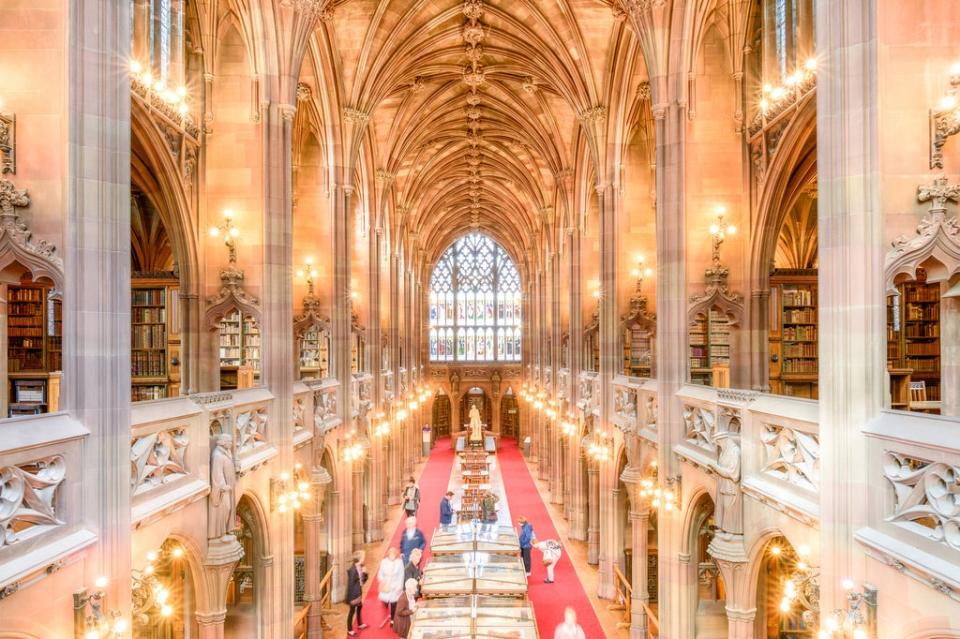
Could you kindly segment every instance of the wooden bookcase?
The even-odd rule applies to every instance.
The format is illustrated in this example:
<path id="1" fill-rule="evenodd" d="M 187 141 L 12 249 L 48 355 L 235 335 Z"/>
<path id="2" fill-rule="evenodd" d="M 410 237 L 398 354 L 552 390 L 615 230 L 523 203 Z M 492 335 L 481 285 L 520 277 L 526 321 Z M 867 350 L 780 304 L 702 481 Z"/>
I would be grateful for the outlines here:
<path id="1" fill-rule="evenodd" d="M 7 366 L 9 415 L 39 413 L 58 410 L 59 380 L 62 367 L 62 302 L 52 294 L 52 289 L 47 286 L 26 282 L 20 285 L 7 287 Z"/>
<path id="2" fill-rule="evenodd" d="M 179 394 L 180 378 L 179 360 L 180 356 L 179 303 L 177 294 L 179 286 L 175 277 L 171 275 L 167 277 L 136 277 L 132 280 L 131 303 L 131 401 L 145 401 L 165 398 Z"/>
<path id="3" fill-rule="evenodd" d="M 714 369 L 724 369 L 729 370 L 731 355 L 730 332 L 730 322 L 726 313 L 720 308 L 712 307 L 707 311 L 695 313 L 689 324 L 688 339 L 691 383 L 713 385 Z"/>
<path id="4" fill-rule="evenodd" d="M 299 370 L 301 379 L 323 379 L 329 376 L 329 357 L 330 339 L 329 332 L 319 325 L 315 324 L 307 329 L 299 339 Z"/>
<path id="5" fill-rule="evenodd" d="M 817 273 L 815 269 L 776 270 L 771 278 L 769 347 L 770 353 L 770 384 L 772 393 L 814 399 L 818 398 L 818 308 Z"/>
<path id="6" fill-rule="evenodd" d="M 636 377 L 652 377 L 654 333 L 639 323 L 631 323 L 624 328 L 623 335 L 624 361 L 623 371 L 625 375 Z"/>
<path id="7" fill-rule="evenodd" d="M 897 287 L 899 295 L 888 296 L 887 315 L 887 355 L 888 369 L 894 371 L 909 375 L 908 383 L 923 382 L 926 402 L 939 402 L 941 397 L 940 318 L 940 285 L 935 283 L 929 284 L 925 282 L 925 273 L 922 269 L 918 271 L 918 280 L 901 283 Z M 898 408 L 909 408 L 909 396 L 904 398 L 902 392 L 893 393 L 892 406 Z"/>
<path id="8" fill-rule="evenodd" d="M 238 388 L 239 384 L 238 374 L 241 366 L 252 369 L 254 380 L 258 380 L 260 375 L 260 359 L 261 337 L 256 317 L 235 310 L 230 312 L 221 320 L 218 331 L 220 368 L 220 390 L 232 390 Z"/>

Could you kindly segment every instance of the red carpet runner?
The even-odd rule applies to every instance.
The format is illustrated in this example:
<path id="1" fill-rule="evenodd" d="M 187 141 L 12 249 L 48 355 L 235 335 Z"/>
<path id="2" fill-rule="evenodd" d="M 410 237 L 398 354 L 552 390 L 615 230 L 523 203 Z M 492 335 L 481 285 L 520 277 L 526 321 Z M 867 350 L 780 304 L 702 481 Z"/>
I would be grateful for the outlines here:
<path id="1" fill-rule="evenodd" d="M 555 569 L 555 583 L 546 585 L 543 581 L 546 576 L 541 553 L 535 548 L 532 552 L 532 575 L 529 579 L 529 597 L 534 606 L 540 637 L 544 639 L 552 639 L 556 626 L 562 622 L 565 608 L 570 605 L 576 610 L 578 622 L 583 628 L 587 639 L 606 637 L 602 627 L 565 551 Z M 502 439 L 498 459 L 511 515 L 516 523 L 516 519 L 523 514 L 532 525 L 538 540 L 554 539 L 562 543 L 515 441 Z"/>
<path id="2" fill-rule="evenodd" d="M 440 502 L 448 487 L 455 457 L 449 437 L 437 441 L 418 482 L 421 493 L 421 501 L 417 516 L 418 526 L 427 538 L 427 548 L 420 566 L 424 566 L 429 556 L 430 537 L 439 524 L 439 508 Z M 364 622 L 370 626 L 359 635 L 366 638 L 397 638 L 389 624 L 380 629 L 376 628 L 386 615 L 384 605 L 379 601 L 376 575 L 379 565 L 367 565 L 372 583 L 365 598 L 362 613 Z M 406 517 L 404 516 L 391 539 L 390 545 L 398 548 Z"/>

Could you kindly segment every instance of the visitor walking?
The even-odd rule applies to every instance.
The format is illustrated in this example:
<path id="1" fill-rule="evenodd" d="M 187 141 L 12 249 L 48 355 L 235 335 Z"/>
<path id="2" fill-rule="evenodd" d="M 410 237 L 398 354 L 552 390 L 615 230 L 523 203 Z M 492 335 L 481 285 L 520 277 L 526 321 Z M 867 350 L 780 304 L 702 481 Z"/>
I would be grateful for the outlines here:
<path id="1" fill-rule="evenodd" d="M 532 548 L 536 543 L 536 537 L 532 526 L 524 516 L 519 516 L 518 521 L 520 526 L 519 539 L 519 544 L 521 551 L 521 555 L 526 575 L 529 579 L 531 575 L 531 554 Z"/>
<path id="2" fill-rule="evenodd" d="M 577 622 L 576 611 L 571 607 L 566 607 L 564 615 L 564 621 L 557 626 L 554 635 L 554 639 L 586 639 L 583 628 Z"/>
<path id="3" fill-rule="evenodd" d="M 492 523 L 496 523 L 498 519 L 497 510 L 497 504 L 500 498 L 490 490 L 486 490 L 481 499 L 481 522 L 487 524 Z"/>
<path id="4" fill-rule="evenodd" d="M 422 557 L 422 551 L 419 549 L 414 549 L 410 554 L 410 558 L 405 567 L 404 574 L 404 585 L 411 579 L 417 580 L 417 596 L 420 597 L 420 587 L 422 572 L 420 568 L 420 564 Z"/>
<path id="5" fill-rule="evenodd" d="M 557 540 L 548 539 L 536 544 L 536 548 L 542 552 L 543 559 L 543 563 L 546 569 L 547 576 L 544 580 L 545 583 L 554 583 L 554 571 L 557 563 L 562 553 L 562 546 Z"/>
<path id="6" fill-rule="evenodd" d="M 401 538 L 400 545 L 400 549 L 404 564 L 409 561 L 411 551 L 415 549 L 423 550 L 426 546 L 426 540 L 422 531 L 416 527 L 417 520 L 416 517 L 411 516 L 406 519 L 406 528 Z"/>
<path id="7" fill-rule="evenodd" d="M 368 627 L 362 620 L 362 588 L 367 579 L 367 573 L 363 562 L 364 558 L 364 551 L 357 551 L 353 556 L 353 562 L 347 572 L 347 583 L 346 600 L 349 606 L 349 610 L 347 618 L 347 635 L 352 636 L 359 636 L 353 628 L 354 617 L 356 619 L 358 631 Z"/>
<path id="8" fill-rule="evenodd" d="M 409 477 L 407 485 L 402 494 L 403 507 L 408 517 L 416 515 L 420 501 L 420 490 L 413 477 Z"/>
<path id="9" fill-rule="evenodd" d="M 398 602 L 396 618 L 394 624 L 394 631 L 399 637 L 404 638 L 408 636 L 411 625 L 411 617 L 415 613 L 417 606 L 416 598 L 417 586 L 416 580 L 412 579 L 406 581 L 403 592 Z"/>
<path id="10" fill-rule="evenodd" d="M 452 499 L 454 495 L 453 491 L 448 491 L 441 500 L 440 507 L 440 516 L 439 523 L 443 526 L 452 524 L 455 513 L 452 504 Z"/>
<path id="11" fill-rule="evenodd" d="M 385 558 L 381 562 L 377 574 L 379 592 L 378 597 L 387 607 L 387 615 L 380 624 L 380 629 L 389 622 L 393 624 L 398 599 L 402 593 L 403 587 L 404 561 L 400 558 L 397 547 L 390 547 Z"/>

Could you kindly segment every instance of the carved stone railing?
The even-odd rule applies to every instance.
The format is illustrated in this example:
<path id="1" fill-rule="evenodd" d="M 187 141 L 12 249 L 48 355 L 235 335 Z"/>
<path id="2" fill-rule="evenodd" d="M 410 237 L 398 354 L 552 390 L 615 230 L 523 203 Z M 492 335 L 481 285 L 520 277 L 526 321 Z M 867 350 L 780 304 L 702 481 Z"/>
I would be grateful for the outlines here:
<path id="1" fill-rule="evenodd" d="M 820 444 L 818 414 L 818 406 L 815 401 L 763 394 L 746 394 L 740 427 L 743 443 L 742 485 L 745 494 L 810 526 L 817 526 L 820 515 L 819 503 L 820 483 Z"/>
<path id="2" fill-rule="evenodd" d="M 868 524 L 854 534 L 871 557 L 955 600 L 960 601 L 960 509 L 960 440 L 957 436 L 957 420 L 933 415 L 885 411 L 863 429 L 868 439 L 867 471 L 869 479 Z"/>
<path id="3" fill-rule="evenodd" d="M 304 445 L 313 438 L 313 429 L 309 416 L 313 414 L 313 395 L 310 388 L 304 382 L 295 382 L 293 389 L 292 419 L 294 446 L 298 448 Z"/>
<path id="4" fill-rule="evenodd" d="M 626 434 L 636 434 L 639 429 L 639 384 L 633 383 L 626 376 L 618 375 L 613 378 L 613 408 L 611 412 L 611 418 L 614 424 Z"/>
<path id="5" fill-rule="evenodd" d="M 597 374 L 593 372 L 582 371 L 579 376 L 578 383 L 578 397 L 577 406 L 585 415 L 594 413 L 598 409 L 597 402 L 600 393 L 595 393 L 597 384 L 599 380 Z"/>
<path id="6" fill-rule="evenodd" d="M 544 367 L 541 372 L 542 386 L 548 397 L 552 396 L 553 390 L 553 378 L 552 369 L 549 367 Z"/>
<path id="7" fill-rule="evenodd" d="M 97 536 L 84 526 L 82 509 L 84 484 L 83 452 L 84 440 L 89 434 L 83 426 L 63 413 L 18 417 L 5 421 L 0 438 L 0 592 L 10 594 L 59 569 L 68 557 L 95 542 Z"/>
<path id="8" fill-rule="evenodd" d="M 337 396 L 339 389 L 339 383 L 337 379 L 328 378 L 323 380 L 316 381 L 309 384 L 313 396 L 314 434 L 319 437 L 340 425 L 341 421 L 339 413 Z"/>
<path id="9" fill-rule="evenodd" d="M 130 456 L 131 470 L 131 516 L 134 526 L 158 518 L 204 496 L 208 488 L 207 469 L 209 458 L 209 422 L 204 415 L 204 406 L 185 397 L 134 403 L 131 408 Z"/>
<path id="10" fill-rule="evenodd" d="M 650 379 L 644 379 L 640 385 L 640 389 L 638 395 L 638 434 L 644 437 L 651 443 L 657 445 L 657 432 L 658 390 L 656 380 Z"/>
<path id="11" fill-rule="evenodd" d="M 233 391 L 234 409 L 234 456 L 238 469 L 241 474 L 257 467 L 276 454 L 276 449 L 268 443 L 270 427 L 269 404 L 273 397 L 264 387 Z"/>
<path id="12" fill-rule="evenodd" d="M 571 396 L 570 377 L 570 373 L 568 369 L 562 368 L 557 371 L 557 398 L 563 401 L 569 399 Z"/>
<path id="13" fill-rule="evenodd" d="M 351 392 L 352 392 L 352 402 L 351 407 L 353 416 L 355 417 L 370 410 L 372 405 L 373 389 L 373 378 L 371 374 L 367 373 L 360 373 L 353 376 Z"/>
<path id="14" fill-rule="evenodd" d="M 399 372 L 398 388 L 398 397 L 401 398 L 405 396 L 407 392 L 408 386 L 408 379 L 409 379 L 407 371 L 405 368 L 400 368 L 398 372 Z"/>
<path id="15" fill-rule="evenodd" d="M 717 390 L 710 387 L 687 385 L 677 394 L 681 405 L 681 414 L 682 420 L 680 442 L 674 449 L 675 453 L 683 459 L 698 466 L 709 468 L 717 461 L 718 449 L 716 437 L 719 432 L 718 414 L 719 410 Z"/>

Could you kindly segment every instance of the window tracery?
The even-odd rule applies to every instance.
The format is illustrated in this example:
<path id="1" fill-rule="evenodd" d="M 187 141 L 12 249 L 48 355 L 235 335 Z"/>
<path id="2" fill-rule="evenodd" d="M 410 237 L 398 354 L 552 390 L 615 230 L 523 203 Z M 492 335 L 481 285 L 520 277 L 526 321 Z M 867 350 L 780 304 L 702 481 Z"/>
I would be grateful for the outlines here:
<path id="1" fill-rule="evenodd" d="M 460 238 L 444 253 L 434 268 L 431 278 L 429 297 L 429 347 L 431 361 L 519 361 L 521 357 L 521 299 L 519 274 L 512 260 L 502 247 L 486 235 L 475 231 Z"/>

